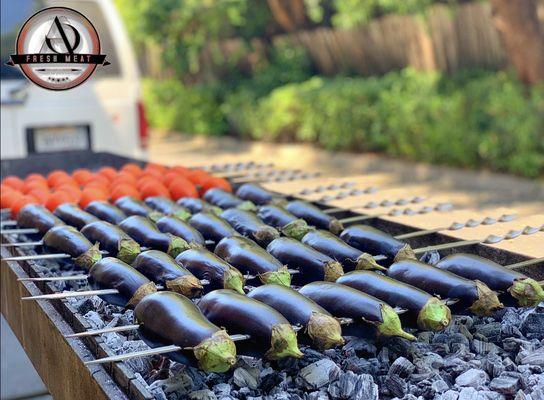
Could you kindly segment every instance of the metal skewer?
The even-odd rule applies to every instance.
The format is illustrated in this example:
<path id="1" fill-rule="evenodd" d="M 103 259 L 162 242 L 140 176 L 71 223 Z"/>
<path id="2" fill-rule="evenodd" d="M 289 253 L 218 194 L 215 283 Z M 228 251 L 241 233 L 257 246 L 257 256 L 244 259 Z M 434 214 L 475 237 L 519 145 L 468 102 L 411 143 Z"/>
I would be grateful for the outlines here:
<path id="1" fill-rule="evenodd" d="M 386 213 L 379 214 L 373 215 L 360 215 L 352 217 L 341 219 L 339 221 L 344 224 L 347 223 L 354 223 L 385 216 L 392 216 L 409 215 L 424 214 L 429 213 L 435 211 L 443 212 L 449 210 L 454 206 L 450 203 L 439 203 L 433 206 L 426 206 L 415 210 L 411 208 L 398 209 L 394 209 Z"/>
<path id="2" fill-rule="evenodd" d="M 326 214 L 332 214 L 337 212 L 358 210 L 361 209 L 374 209 L 380 207 L 390 207 L 395 205 L 400 206 L 408 204 L 417 204 L 422 202 L 426 199 L 424 197 L 416 196 L 411 198 L 402 198 L 395 200 L 383 200 L 379 202 L 374 201 L 370 201 L 364 204 L 357 206 L 345 208 L 340 207 L 332 208 L 327 209 L 323 210 Z"/>

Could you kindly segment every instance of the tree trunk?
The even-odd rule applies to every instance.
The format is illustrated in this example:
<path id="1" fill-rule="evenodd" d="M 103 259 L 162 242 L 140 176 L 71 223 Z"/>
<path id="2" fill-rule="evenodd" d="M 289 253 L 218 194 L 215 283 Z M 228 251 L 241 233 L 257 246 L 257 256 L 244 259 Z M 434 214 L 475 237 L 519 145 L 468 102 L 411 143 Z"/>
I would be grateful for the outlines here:
<path id="1" fill-rule="evenodd" d="M 268 4 L 274 18 L 281 27 L 287 32 L 292 32 L 303 28 L 307 25 L 305 4 L 304 6 L 304 0 L 268 0 Z"/>
<path id="2" fill-rule="evenodd" d="M 531 85 L 544 80 L 544 27 L 539 23 L 537 12 L 537 0 L 491 0 L 493 8 L 493 17 L 496 27 L 499 31 L 509 60 L 517 72 L 519 79 L 526 84 Z"/>

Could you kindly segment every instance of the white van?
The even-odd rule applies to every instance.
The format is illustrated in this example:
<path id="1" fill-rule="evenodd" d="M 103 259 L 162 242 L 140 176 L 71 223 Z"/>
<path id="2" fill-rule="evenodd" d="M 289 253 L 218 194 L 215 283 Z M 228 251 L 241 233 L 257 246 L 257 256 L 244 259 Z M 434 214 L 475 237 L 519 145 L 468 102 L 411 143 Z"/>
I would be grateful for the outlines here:
<path id="1" fill-rule="evenodd" d="M 147 137 L 147 123 L 140 95 L 140 83 L 137 63 L 129 39 L 119 15 L 111 0 L 1 0 L 1 34 L 2 44 L 0 85 L 1 89 L 1 159 L 25 157 L 37 153 L 80 150 L 108 151 L 138 158 L 143 158 Z M 24 22 L 38 10 L 53 6 L 61 6 L 75 9 L 87 17 L 95 27 L 100 37 L 102 53 L 106 55 L 110 65 L 97 67 L 90 79 L 78 87 L 63 91 L 52 91 L 41 88 L 27 80 L 19 69 L 5 65 L 14 50 L 17 33 Z"/>

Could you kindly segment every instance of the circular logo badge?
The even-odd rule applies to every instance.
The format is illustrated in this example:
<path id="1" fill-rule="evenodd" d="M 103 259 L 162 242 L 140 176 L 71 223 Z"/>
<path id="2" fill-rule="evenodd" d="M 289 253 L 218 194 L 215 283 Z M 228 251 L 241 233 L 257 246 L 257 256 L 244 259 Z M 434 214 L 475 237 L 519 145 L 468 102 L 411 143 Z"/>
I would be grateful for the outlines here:
<path id="1" fill-rule="evenodd" d="M 108 65 L 105 55 L 100 54 L 100 42 L 98 34 L 91 22 L 83 15 L 75 10 L 63 7 L 52 7 L 40 11 L 29 18 L 20 30 L 16 43 L 16 54 L 12 55 L 8 64 L 13 66 L 18 65 L 26 77 L 35 84 L 43 88 L 53 90 L 65 90 L 73 88 L 85 82 L 92 74 L 98 65 Z"/>

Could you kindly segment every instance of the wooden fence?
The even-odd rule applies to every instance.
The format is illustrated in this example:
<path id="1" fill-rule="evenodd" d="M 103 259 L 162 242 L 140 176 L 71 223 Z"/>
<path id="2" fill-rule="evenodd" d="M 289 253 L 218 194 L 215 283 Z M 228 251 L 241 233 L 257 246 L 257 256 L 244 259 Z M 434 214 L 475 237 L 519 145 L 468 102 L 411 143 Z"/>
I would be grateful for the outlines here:
<path id="1" fill-rule="evenodd" d="M 420 70 L 436 70 L 452 72 L 465 67 L 501 68 L 506 64 L 506 56 L 498 33 L 493 24 L 491 6 L 488 1 L 476 1 L 471 3 L 465 3 L 455 7 L 437 4 L 429 7 L 424 15 L 387 15 L 358 28 L 347 30 L 332 28 L 320 28 L 276 36 L 272 43 L 289 42 L 300 45 L 305 48 L 319 73 L 327 75 L 332 75 L 347 71 L 365 75 L 381 74 L 394 70 L 410 66 Z M 237 60 L 240 68 L 250 69 L 264 53 L 263 49 L 264 45 L 259 39 L 254 39 L 249 47 L 239 39 L 230 39 L 214 44 L 213 49 L 208 49 L 202 53 L 202 71 L 196 76 L 188 77 L 190 81 L 220 78 L 222 68 L 212 61 L 217 58 L 217 54 L 221 54 L 225 60 Z M 147 74 L 157 77 L 164 77 L 164 73 L 158 65 L 148 68 L 144 65 Z M 540 0 L 539 16 L 544 24 L 544 0 Z"/>

